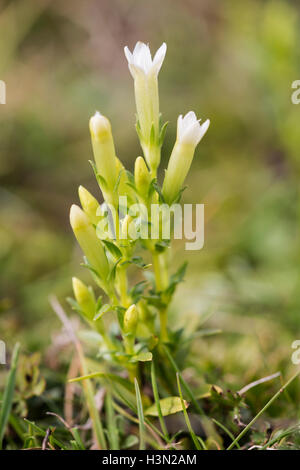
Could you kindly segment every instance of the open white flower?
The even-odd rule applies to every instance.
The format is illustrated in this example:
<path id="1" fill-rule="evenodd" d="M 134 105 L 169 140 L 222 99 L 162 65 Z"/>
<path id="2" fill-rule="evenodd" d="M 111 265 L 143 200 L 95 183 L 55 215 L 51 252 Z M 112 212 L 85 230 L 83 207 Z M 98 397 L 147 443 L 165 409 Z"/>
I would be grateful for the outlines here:
<path id="1" fill-rule="evenodd" d="M 127 46 L 124 49 L 128 64 L 129 69 L 134 79 L 134 85 L 137 114 L 138 121 L 137 124 L 138 133 L 145 158 L 151 170 L 153 176 L 156 176 L 156 170 L 160 161 L 160 146 L 159 137 L 160 133 L 159 124 L 160 117 L 159 108 L 158 79 L 158 74 L 162 65 L 166 52 L 167 47 L 165 43 L 159 48 L 152 59 L 151 53 L 148 45 L 138 41 L 132 53 L 130 51 Z"/>
<path id="2" fill-rule="evenodd" d="M 142 73 L 146 75 L 152 75 L 152 74 L 157 76 L 164 60 L 167 48 L 166 44 L 164 42 L 162 45 L 157 51 L 152 61 L 150 49 L 145 43 L 138 41 L 132 53 L 131 53 L 127 45 L 124 49 L 126 57 L 128 61 L 128 67 L 134 79 L 137 73 Z"/>
<path id="3" fill-rule="evenodd" d="M 210 124 L 210 120 L 208 119 L 201 125 L 200 123 L 201 119 L 197 120 L 197 118 L 194 112 L 190 111 L 183 117 L 181 114 L 178 118 L 177 125 L 177 140 L 181 143 L 190 144 L 196 147 L 202 138 L 205 134 Z"/>
<path id="4" fill-rule="evenodd" d="M 205 134 L 210 124 L 210 120 L 208 119 L 201 125 L 194 112 L 190 110 L 184 117 L 180 115 L 177 122 L 177 137 L 168 165 L 166 172 L 162 190 L 165 200 L 168 204 L 172 204 L 175 201 L 179 194 L 189 170 L 194 156 L 195 148 Z"/>

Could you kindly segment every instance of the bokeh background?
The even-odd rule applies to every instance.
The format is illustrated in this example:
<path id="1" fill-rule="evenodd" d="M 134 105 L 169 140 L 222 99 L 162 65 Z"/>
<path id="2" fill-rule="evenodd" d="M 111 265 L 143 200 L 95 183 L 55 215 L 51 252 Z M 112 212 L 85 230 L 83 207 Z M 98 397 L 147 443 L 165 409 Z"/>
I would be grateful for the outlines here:
<path id="1" fill-rule="evenodd" d="M 202 119 L 211 118 L 211 127 L 197 150 L 183 198 L 184 202 L 205 203 L 205 247 L 200 252 L 185 252 L 182 243 L 175 243 L 172 260 L 174 269 L 185 258 L 190 262 L 185 283 L 180 286 L 173 306 L 174 324 L 189 329 L 196 323 L 223 330 L 221 334 L 195 342 L 195 363 L 199 369 L 237 389 L 254 379 L 280 370 L 287 376 L 295 367 L 291 362 L 291 342 L 300 338 L 299 230 L 300 106 L 291 104 L 292 82 L 300 77 L 300 28 L 299 5 L 297 1 L 219 0 L 92 0 L 65 2 L 44 0 L 6 1 L 0 2 L 0 78 L 7 84 L 7 104 L 0 107 L 0 338 L 7 342 L 8 348 L 19 339 L 25 352 L 40 351 L 46 365 L 47 352 L 60 325 L 49 305 L 48 295 L 55 294 L 70 313 L 65 298 L 71 294 L 71 275 L 79 275 L 88 279 L 88 274 L 79 266 L 80 255 L 69 226 L 68 214 L 71 203 L 78 202 L 77 189 L 80 183 L 101 198 L 88 160 L 92 157 L 88 126 L 88 118 L 97 109 L 108 116 L 112 123 L 118 157 L 132 170 L 135 157 L 141 153 L 134 127 L 135 111 L 132 81 L 123 52 L 123 46 L 133 47 L 137 40 L 148 42 L 154 52 L 164 40 L 168 45 L 167 56 L 160 74 L 161 109 L 164 121 L 169 121 L 161 168 L 162 174 L 175 138 L 177 115 L 193 109 Z"/>

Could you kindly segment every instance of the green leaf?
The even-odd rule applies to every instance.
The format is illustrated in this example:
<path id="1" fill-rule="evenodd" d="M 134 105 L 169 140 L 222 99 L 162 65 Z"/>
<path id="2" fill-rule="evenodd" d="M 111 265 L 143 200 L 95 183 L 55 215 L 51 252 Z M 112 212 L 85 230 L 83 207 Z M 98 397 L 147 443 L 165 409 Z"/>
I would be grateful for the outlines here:
<path id="1" fill-rule="evenodd" d="M 95 174 L 97 181 L 100 186 L 102 190 L 106 191 L 108 190 L 108 186 L 106 180 L 99 174 L 95 164 L 93 161 L 89 160 L 89 162 L 91 165 Z"/>
<path id="2" fill-rule="evenodd" d="M 46 436 L 46 431 L 37 425 L 36 426 L 35 422 L 31 421 L 26 418 L 24 418 L 24 421 L 29 425 L 29 429 L 32 428 L 36 435 L 44 437 Z M 57 439 L 53 437 L 53 435 L 52 434 L 50 439 L 52 442 L 54 444 L 61 448 L 63 450 L 68 450 L 66 446 L 61 442 Z"/>
<path id="3" fill-rule="evenodd" d="M 156 141 L 155 128 L 154 123 L 152 123 L 150 133 L 150 146 L 152 147 L 156 145 Z"/>
<path id="4" fill-rule="evenodd" d="M 180 397 L 181 405 L 187 427 L 190 433 L 192 439 L 197 450 L 201 450 L 201 445 L 200 447 L 199 441 L 196 435 L 193 430 L 190 420 L 187 413 L 185 405 L 185 401 L 184 401 L 181 388 L 180 381 L 179 373 L 177 371 L 176 375 L 177 379 L 177 384 Z"/>
<path id="5" fill-rule="evenodd" d="M 172 396 L 174 397 L 169 397 L 161 399 L 159 401 L 160 406 L 161 410 L 163 416 L 167 416 L 182 411 L 181 399 L 177 396 Z M 145 412 L 146 417 L 147 416 L 154 416 L 158 418 L 159 414 L 156 403 L 155 403 L 149 407 Z M 186 409 L 187 409 L 189 405 L 184 399 L 184 405 Z"/>
<path id="6" fill-rule="evenodd" d="M 123 449 L 127 449 L 131 447 L 132 447 L 138 443 L 138 439 L 136 435 L 130 435 L 126 437 L 121 447 Z"/>
<path id="7" fill-rule="evenodd" d="M 121 259 L 120 257 L 114 264 L 109 273 L 107 278 L 107 282 L 109 283 L 114 282 L 116 275 L 116 269 L 118 264 L 120 263 Z"/>
<path id="8" fill-rule="evenodd" d="M 181 198 L 181 197 L 183 193 L 187 187 L 188 186 L 183 186 L 185 187 L 181 188 L 172 204 L 176 204 L 180 202 Z"/>
<path id="9" fill-rule="evenodd" d="M 175 274 L 172 275 L 170 279 L 170 283 L 168 287 L 165 292 L 170 296 L 172 296 L 175 291 L 177 285 L 181 282 L 183 282 L 187 266 L 187 262 L 184 262 L 180 267 Z"/>
<path id="10" fill-rule="evenodd" d="M 115 374 L 109 373 L 95 372 L 90 374 L 72 379 L 68 382 L 75 382 L 95 378 L 103 379 L 108 385 L 110 385 L 113 393 L 116 393 L 125 400 L 132 406 L 136 406 L 135 392 L 133 384 L 128 381 L 128 380 L 121 377 Z"/>
<path id="11" fill-rule="evenodd" d="M 158 194 L 161 202 L 164 203 L 165 203 L 165 200 L 161 191 L 161 189 L 157 182 L 157 179 L 153 179 L 150 184 Z"/>
<path id="12" fill-rule="evenodd" d="M 172 367 L 176 373 L 179 377 L 183 387 L 185 391 L 188 395 L 195 408 L 200 415 L 204 415 L 204 413 L 197 400 L 192 390 L 188 384 L 184 379 L 181 374 L 179 369 L 172 356 L 170 353 L 169 349 L 164 345 L 163 344 L 163 349 L 166 354 L 166 355 L 169 360 Z"/>
<path id="13" fill-rule="evenodd" d="M 161 407 L 160 402 L 159 394 L 157 384 L 155 370 L 155 366 L 154 361 L 152 361 L 151 366 L 151 379 L 153 394 L 155 402 L 155 410 L 159 419 L 160 425 L 163 432 L 166 440 L 169 441 L 169 436 L 168 432 L 163 415 Z M 147 415 L 147 410 L 146 413 Z"/>
<path id="14" fill-rule="evenodd" d="M 134 380 L 136 396 L 137 407 L 137 411 L 139 422 L 139 435 L 140 439 L 139 450 L 145 450 L 145 425 L 143 407 L 139 386 L 136 377 Z"/>
<path id="15" fill-rule="evenodd" d="M 113 191 L 115 193 L 119 192 L 118 191 L 119 186 L 122 174 L 125 170 L 122 168 L 119 172 L 116 183 L 115 184 Z"/>
<path id="16" fill-rule="evenodd" d="M 158 253 L 162 253 L 163 252 L 167 249 L 165 248 L 169 248 L 170 244 L 170 241 L 168 240 L 163 240 L 161 241 L 156 243 L 155 245 L 155 249 Z"/>
<path id="17" fill-rule="evenodd" d="M 136 131 L 138 136 L 141 143 L 143 142 L 143 137 L 141 128 L 139 120 L 137 119 L 135 127 L 136 127 Z"/>
<path id="18" fill-rule="evenodd" d="M 152 359 L 152 353 L 148 351 L 144 352 L 142 352 L 136 355 L 131 358 L 130 362 L 144 362 L 151 361 Z"/>
<path id="19" fill-rule="evenodd" d="M 137 303 L 138 301 L 141 297 L 147 284 L 147 281 L 140 281 L 131 289 L 129 293 L 131 298 L 132 298 L 133 303 Z"/>
<path id="20" fill-rule="evenodd" d="M 161 128 L 159 138 L 159 144 L 161 147 L 163 143 L 165 138 L 166 130 L 168 125 L 168 121 L 166 121 Z"/>
<path id="21" fill-rule="evenodd" d="M 79 451 L 80 450 L 86 450 L 84 445 L 82 441 L 77 427 L 73 427 L 72 429 L 71 427 L 71 432 L 75 440 L 76 445 Z"/>
<path id="22" fill-rule="evenodd" d="M 113 402 L 110 390 L 107 390 L 106 395 L 105 402 L 107 427 L 108 431 L 108 436 L 111 450 L 118 450 L 119 448 L 119 440 L 118 429 L 116 425 L 116 419 L 113 406 Z"/>
<path id="23" fill-rule="evenodd" d="M 120 249 L 112 242 L 108 240 L 104 240 L 103 238 L 102 242 L 105 246 L 107 250 L 111 253 L 114 259 L 117 260 L 120 258 L 122 258 L 122 253 Z"/>
<path id="24" fill-rule="evenodd" d="M 105 304 L 101 306 L 100 310 L 97 311 L 93 319 L 93 321 L 97 321 L 99 319 L 106 313 L 111 310 L 112 310 L 112 308 L 110 304 Z"/>
<path id="25" fill-rule="evenodd" d="M 11 366 L 3 396 L 1 411 L 0 416 L 0 449 L 2 449 L 2 444 L 5 431 L 7 423 L 11 409 L 13 401 L 14 392 L 15 386 L 16 374 L 18 362 L 20 348 L 20 344 L 16 343 L 14 347 L 12 357 Z"/>

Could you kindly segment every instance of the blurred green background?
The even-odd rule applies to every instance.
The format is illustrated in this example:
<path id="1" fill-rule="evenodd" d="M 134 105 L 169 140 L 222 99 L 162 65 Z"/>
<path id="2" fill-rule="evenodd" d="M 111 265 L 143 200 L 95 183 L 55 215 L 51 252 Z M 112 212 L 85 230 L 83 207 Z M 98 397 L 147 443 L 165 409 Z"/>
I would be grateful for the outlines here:
<path id="1" fill-rule="evenodd" d="M 171 260 L 175 268 L 184 257 L 190 262 L 186 282 L 179 288 L 173 310 L 177 324 L 188 328 L 208 317 L 207 325 L 222 329 L 224 334 L 195 343 L 195 357 L 202 368 L 210 371 L 230 384 L 243 385 L 253 378 L 281 370 L 287 373 L 295 367 L 291 362 L 291 342 L 300 338 L 299 254 L 299 231 L 300 107 L 291 103 L 291 83 L 300 77 L 300 28 L 299 5 L 297 1 L 217 0 L 92 0 L 65 2 L 40 0 L 1 1 L 0 6 L 0 78 L 7 84 L 7 105 L 0 105 L 0 290 L 0 337 L 10 346 L 19 338 L 25 351 L 46 351 L 60 325 L 49 305 L 48 296 L 55 293 L 66 308 L 65 297 L 71 294 L 71 276 L 89 277 L 79 265 L 81 256 L 69 227 L 68 214 L 71 203 L 78 202 L 77 189 L 80 183 L 100 198 L 89 161 L 92 155 L 88 127 L 89 116 L 97 109 L 111 119 L 118 157 L 132 170 L 135 157 L 141 153 L 134 127 L 135 111 L 132 81 L 123 52 L 125 44 L 132 49 L 137 40 L 148 41 L 153 52 L 165 41 L 169 47 L 160 75 L 161 109 L 164 121 L 170 121 L 163 151 L 161 176 L 175 137 L 177 115 L 193 109 L 202 119 L 211 118 L 211 127 L 197 150 L 183 198 L 184 202 L 205 203 L 205 246 L 200 252 L 185 252 L 183 244 L 176 242 Z"/>

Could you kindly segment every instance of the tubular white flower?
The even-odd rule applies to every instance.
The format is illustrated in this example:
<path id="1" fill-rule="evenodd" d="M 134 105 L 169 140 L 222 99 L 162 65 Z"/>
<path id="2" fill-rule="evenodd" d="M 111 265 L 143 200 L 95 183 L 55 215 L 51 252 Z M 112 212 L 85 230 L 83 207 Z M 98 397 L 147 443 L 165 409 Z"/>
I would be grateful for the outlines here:
<path id="1" fill-rule="evenodd" d="M 196 147 L 206 132 L 210 124 L 209 118 L 201 125 L 194 112 L 191 111 L 184 116 L 180 115 L 177 122 L 177 138 L 168 165 L 166 172 L 162 190 L 164 198 L 168 204 L 172 204 L 178 196 L 191 165 Z"/>
<path id="2" fill-rule="evenodd" d="M 183 117 L 181 114 L 178 118 L 177 125 L 177 140 L 181 143 L 190 144 L 196 147 L 202 138 L 205 134 L 210 124 L 210 120 L 208 118 L 201 126 L 200 123 L 201 119 L 197 120 L 196 114 L 192 110 Z"/>
<path id="3" fill-rule="evenodd" d="M 155 173 L 160 161 L 159 126 L 159 106 L 158 83 L 157 78 L 165 56 L 167 47 L 165 43 L 158 49 L 153 59 L 148 45 L 138 41 L 132 53 L 129 50 L 127 46 L 124 49 L 128 64 L 129 69 L 134 79 L 135 98 L 137 111 L 139 136 L 146 160 L 151 170 Z"/>
<path id="4" fill-rule="evenodd" d="M 127 46 L 124 48 L 126 59 L 127 57 L 129 69 L 133 77 L 136 78 L 136 75 L 140 73 L 149 76 L 152 74 L 157 76 L 159 72 L 166 54 L 167 47 L 165 43 L 158 49 L 152 61 L 150 49 L 145 43 L 138 41 L 132 53 Z"/>

